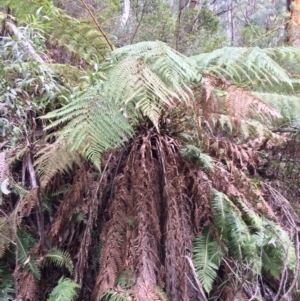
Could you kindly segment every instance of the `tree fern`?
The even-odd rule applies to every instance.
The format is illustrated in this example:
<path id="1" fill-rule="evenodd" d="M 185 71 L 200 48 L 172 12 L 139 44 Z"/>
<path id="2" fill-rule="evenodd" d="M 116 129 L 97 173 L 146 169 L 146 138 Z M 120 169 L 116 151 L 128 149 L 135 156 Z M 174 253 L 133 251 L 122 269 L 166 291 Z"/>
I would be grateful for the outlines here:
<path id="1" fill-rule="evenodd" d="M 44 264 L 48 264 L 51 263 L 59 267 L 66 267 L 72 276 L 74 266 L 70 255 L 67 251 L 65 251 L 57 249 L 53 249 L 49 251 L 48 251 L 46 255 L 44 257 Z"/>
<path id="2" fill-rule="evenodd" d="M 217 276 L 217 270 L 219 269 L 222 259 L 225 255 L 225 252 L 215 239 L 210 231 L 209 227 L 205 227 L 202 231 L 201 235 L 196 237 L 194 241 L 193 256 L 194 265 L 197 271 L 198 276 L 205 291 L 208 293 L 211 291 L 213 282 Z"/>
<path id="3" fill-rule="evenodd" d="M 77 291 L 75 291 L 81 287 L 75 282 L 68 278 L 64 278 L 62 277 L 58 282 L 57 286 L 53 289 L 48 298 L 47 301 L 71 301 L 75 300 L 77 296 Z"/>

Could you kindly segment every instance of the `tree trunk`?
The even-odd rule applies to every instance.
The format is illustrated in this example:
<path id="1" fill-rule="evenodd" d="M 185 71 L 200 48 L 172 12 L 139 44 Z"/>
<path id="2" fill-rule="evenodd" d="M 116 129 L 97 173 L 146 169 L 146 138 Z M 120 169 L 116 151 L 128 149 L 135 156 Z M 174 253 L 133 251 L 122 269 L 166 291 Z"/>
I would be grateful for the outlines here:
<path id="1" fill-rule="evenodd" d="M 123 13 L 121 19 L 121 25 L 123 28 L 126 24 L 129 18 L 130 10 L 130 0 L 124 0 Z"/>
<path id="2" fill-rule="evenodd" d="M 290 22 L 288 29 L 288 42 L 289 46 L 300 47 L 300 0 L 295 0 L 289 5 L 289 9 L 291 13 L 291 17 Z"/>

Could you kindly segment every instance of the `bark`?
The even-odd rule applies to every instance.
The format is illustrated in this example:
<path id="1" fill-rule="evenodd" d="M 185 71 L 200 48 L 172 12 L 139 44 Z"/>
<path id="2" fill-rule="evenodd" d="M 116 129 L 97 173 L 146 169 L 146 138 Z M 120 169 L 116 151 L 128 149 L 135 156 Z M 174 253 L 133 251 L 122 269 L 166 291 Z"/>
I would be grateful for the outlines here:
<path id="1" fill-rule="evenodd" d="M 289 46 L 300 47 L 300 0 L 295 0 L 289 5 L 289 9 L 291 13 L 291 17 L 290 22 L 288 29 L 288 37 L 289 35 L 288 42 Z"/>
<path id="2" fill-rule="evenodd" d="M 126 24 L 129 18 L 130 10 L 130 0 L 124 0 L 123 13 L 121 19 L 121 25 L 123 28 Z"/>

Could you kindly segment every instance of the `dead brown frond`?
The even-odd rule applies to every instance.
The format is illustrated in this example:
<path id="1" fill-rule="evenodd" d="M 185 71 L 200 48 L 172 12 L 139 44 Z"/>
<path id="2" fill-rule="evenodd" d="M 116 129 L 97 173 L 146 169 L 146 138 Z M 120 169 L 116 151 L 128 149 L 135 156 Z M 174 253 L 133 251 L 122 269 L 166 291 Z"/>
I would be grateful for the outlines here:
<path id="1" fill-rule="evenodd" d="M 33 274 L 28 271 L 24 270 L 23 269 L 22 271 L 20 267 L 17 267 L 14 273 L 15 278 L 18 279 L 18 293 L 16 299 L 17 300 L 39 301 L 38 294 L 38 284 Z"/>
<path id="2" fill-rule="evenodd" d="M 254 116 L 256 114 L 260 114 L 264 116 L 268 116 L 272 118 L 279 118 L 282 116 L 276 110 L 243 88 L 238 87 L 223 79 L 210 76 L 206 76 L 205 80 L 206 84 L 206 101 L 212 101 L 213 103 L 212 93 L 215 89 L 219 89 L 225 91 L 226 95 L 225 102 L 227 114 L 236 118 L 241 119 Z"/>
<path id="3" fill-rule="evenodd" d="M 84 208 L 86 200 L 85 197 L 85 193 L 88 188 L 90 183 L 87 171 L 87 166 L 83 162 L 80 167 L 77 171 L 75 176 L 72 187 L 67 193 L 64 198 L 59 207 L 54 221 L 52 224 L 51 229 L 49 235 L 49 239 L 54 239 L 54 237 L 58 237 L 60 242 L 66 240 L 66 235 L 69 224 L 70 225 L 73 214 L 78 210 Z"/>
<path id="4" fill-rule="evenodd" d="M 101 297 L 104 292 L 115 287 L 118 276 L 122 271 L 127 270 L 132 272 L 134 281 L 130 290 L 136 300 L 163 300 L 163 295 L 157 290 L 158 286 L 166 292 L 171 300 L 198 300 L 190 267 L 185 257 L 190 255 L 192 251 L 192 240 L 200 225 L 204 224 L 210 213 L 209 206 L 209 197 L 211 189 L 211 184 L 206 175 L 197 168 L 184 161 L 176 142 L 168 136 L 160 135 L 150 129 L 143 134 L 137 137 L 131 144 L 123 159 L 119 163 L 119 173 L 114 179 L 112 195 L 112 202 L 109 212 L 109 220 L 106 224 L 101 236 L 104 245 L 100 261 L 100 271 L 96 283 L 93 295 L 94 301 Z"/>
<path id="5" fill-rule="evenodd" d="M 38 193 L 39 189 L 38 188 L 34 188 L 30 190 L 23 199 L 21 199 L 20 203 L 17 208 L 17 211 L 20 217 L 22 217 L 29 216 L 33 208 L 37 205 L 38 205 Z"/>
<path id="6" fill-rule="evenodd" d="M 255 170 L 258 160 L 257 153 L 251 150 L 246 149 L 242 146 L 237 145 L 237 144 L 227 140 L 215 138 L 211 138 L 209 142 L 208 151 L 211 155 L 219 161 L 224 162 L 227 166 L 228 170 L 231 170 L 231 165 L 237 166 L 243 170 L 250 168 Z"/>

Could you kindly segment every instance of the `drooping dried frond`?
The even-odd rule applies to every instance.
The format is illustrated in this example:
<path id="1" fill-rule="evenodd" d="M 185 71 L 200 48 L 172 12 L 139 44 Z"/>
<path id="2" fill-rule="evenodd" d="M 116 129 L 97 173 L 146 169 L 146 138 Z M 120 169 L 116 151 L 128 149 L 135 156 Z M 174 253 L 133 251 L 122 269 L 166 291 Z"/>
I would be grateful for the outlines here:
<path id="1" fill-rule="evenodd" d="M 15 275 L 18 280 L 18 283 L 19 291 L 17 296 L 17 300 L 23 300 L 38 301 L 38 291 L 39 289 L 37 281 L 33 274 L 27 271 L 21 271 L 21 267 L 18 267 L 16 272 L 15 270 Z"/>
<path id="2" fill-rule="evenodd" d="M 16 0 L 1 0 L 0 5 L 3 7 L 10 7 L 18 18 L 25 19 L 27 14 L 34 14 L 39 9 L 39 14 L 47 17 L 42 20 L 48 25 L 44 28 L 45 31 L 49 30 L 50 37 L 54 40 L 59 42 L 59 44 L 64 46 L 75 52 L 75 53 L 89 62 L 93 63 L 97 57 L 99 60 L 103 60 L 107 52 L 111 51 L 111 44 L 102 30 L 100 31 L 96 23 L 90 20 L 78 20 L 69 16 L 62 10 L 53 5 L 52 1 L 44 0 L 28 0 L 20 2 Z"/>
<path id="3" fill-rule="evenodd" d="M 38 203 L 38 188 L 33 188 L 22 198 L 21 199 L 17 207 L 17 211 L 18 215 L 22 218 L 22 217 L 29 216 L 32 210 Z"/>
<path id="4" fill-rule="evenodd" d="M 193 235 L 192 220 L 199 224 L 206 219 L 209 211 L 207 207 L 208 202 L 205 193 L 210 191 L 210 185 L 204 173 L 191 169 L 184 162 L 176 142 L 167 136 L 160 136 L 154 130 L 149 130 L 144 134 L 137 137 L 130 147 L 128 155 L 121 161 L 120 174 L 115 178 L 112 204 L 109 211 L 109 220 L 102 237 L 103 245 L 100 262 L 100 272 L 95 286 L 93 298 L 97 301 L 108 290 L 114 288 L 119 275 L 125 270 L 133 273 L 134 281 L 130 286 L 129 292 L 139 300 L 164 300 L 165 296 L 156 289 L 157 285 L 162 288 L 172 300 L 198 300 L 197 294 L 188 277 L 192 277 L 190 267 L 185 256 L 190 256 L 192 249 L 192 239 Z M 125 256 L 129 259 L 123 263 L 120 259 Z M 161 208 L 170 208 L 165 213 Z M 178 162 L 183 165 L 178 167 Z M 173 265 L 176 259 L 177 264 Z M 190 191 L 187 187 L 192 187 Z M 159 226 L 162 221 L 163 225 Z"/>
<path id="5" fill-rule="evenodd" d="M 5 252 L 5 251 L 9 246 L 10 242 L 14 240 L 15 227 L 14 227 L 13 223 L 10 223 L 8 219 L 1 216 L 0 221 L 0 258 L 2 258 Z"/>
<path id="6" fill-rule="evenodd" d="M 49 236 L 51 240 L 58 236 L 60 241 L 63 241 L 67 238 L 62 234 L 69 225 L 71 221 L 72 216 L 85 201 L 85 193 L 90 183 L 86 169 L 85 163 L 82 163 L 80 167 L 77 171 L 74 178 L 73 184 L 71 189 L 69 189 L 63 200 L 60 205 L 57 211 L 57 214 L 51 226 L 51 230 L 50 231 Z"/>
<path id="7" fill-rule="evenodd" d="M 53 177 L 59 173 L 63 174 L 63 173 L 71 171 L 74 166 L 80 164 L 80 157 L 78 153 L 74 151 L 68 151 L 64 141 L 61 141 L 56 143 L 46 145 L 46 146 L 38 151 L 36 155 L 37 159 L 35 161 L 35 166 L 37 167 L 37 171 L 40 178 L 40 185 L 43 190 L 49 183 Z"/>
<path id="8" fill-rule="evenodd" d="M 233 116 L 237 118 L 241 118 L 252 117 L 256 114 L 261 114 L 265 116 L 269 115 L 270 117 L 277 118 L 281 117 L 280 113 L 275 109 L 267 104 L 244 89 L 231 84 L 227 81 L 216 77 L 209 76 L 205 78 L 206 90 L 210 93 L 215 89 L 217 88 L 226 90 L 226 100 L 225 98 L 226 111 L 229 116 Z M 211 94 L 209 94 L 206 96 L 208 100 Z"/>
<path id="9" fill-rule="evenodd" d="M 218 161 L 222 161 L 226 163 L 228 170 L 231 170 L 232 163 L 235 166 L 239 166 L 242 170 L 246 170 L 249 167 L 255 168 L 258 160 L 257 155 L 254 151 L 246 149 L 241 146 L 237 145 L 237 144 L 224 139 L 211 138 L 209 142 L 209 146 L 207 147 L 209 152 L 213 157 L 218 159 Z"/>

